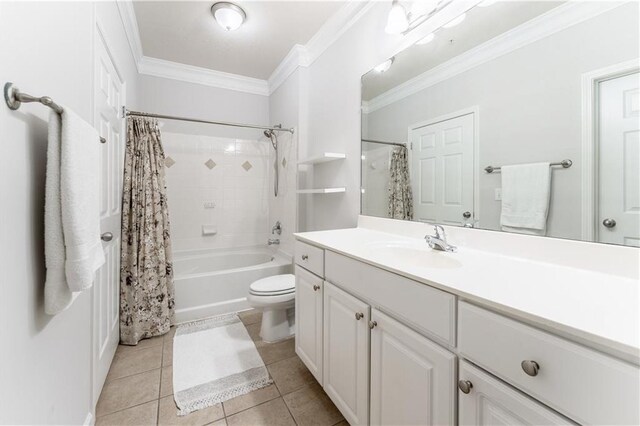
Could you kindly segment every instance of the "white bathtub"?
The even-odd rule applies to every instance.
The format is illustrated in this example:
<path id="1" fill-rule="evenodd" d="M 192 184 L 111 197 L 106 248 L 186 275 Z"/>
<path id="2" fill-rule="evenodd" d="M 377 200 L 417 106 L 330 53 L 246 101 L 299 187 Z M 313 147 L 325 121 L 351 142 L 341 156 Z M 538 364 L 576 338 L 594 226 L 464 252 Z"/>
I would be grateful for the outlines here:
<path id="1" fill-rule="evenodd" d="M 250 308 L 246 299 L 250 284 L 257 279 L 279 274 L 292 273 L 291 259 L 266 247 L 251 247 L 239 249 L 223 249 L 175 252 L 174 256 L 175 308 L 175 322 L 179 323 L 242 310 Z"/>

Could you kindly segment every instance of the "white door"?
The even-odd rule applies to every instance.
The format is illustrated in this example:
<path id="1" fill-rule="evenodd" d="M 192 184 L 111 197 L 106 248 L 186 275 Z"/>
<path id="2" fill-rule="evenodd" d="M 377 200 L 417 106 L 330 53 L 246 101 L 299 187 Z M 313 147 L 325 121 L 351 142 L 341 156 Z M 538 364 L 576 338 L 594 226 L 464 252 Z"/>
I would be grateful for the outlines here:
<path id="1" fill-rule="evenodd" d="M 458 394 L 459 406 L 459 425 L 482 426 L 493 426 L 502 425 L 506 426 L 521 425 L 561 425 L 574 424 L 555 412 L 491 376 L 487 373 L 465 361 L 461 361 L 459 373 L 460 382 Z"/>
<path id="2" fill-rule="evenodd" d="M 455 415 L 456 387 L 455 380 L 456 356 L 433 342 L 377 310 L 372 309 L 371 350 L 371 397 L 370 420 L 372 425 L 455 425 Z"/>
<path id="3" fill-rule="evenodd" d="M 103 241 L 103 245 L 106 262 L 98 272 L 92 289 L 93 307 L 92 332 L 93 336 L 92 383 L 94 404 L 97 402 L 119 341 L 119 309 L 120 229 L 124 140 L 124 120 L 119 116 L 125 101 L 124 84 L 111 59 L 106 45 L 98 28 L 95 39 L 94 66 L 94 125 L 107 142 L 102 145 L 100 164 L 95 168 L 101 177 L 100 201 L 101 211 L 101 233 L 112 233 L 111 241 Z"/>
<path id="4" fill-rule="evenodd" d="M 473 222 L 474 184 L 473 180 L 474 148 L 474 113 L 465 115 L 416 128 L 410 130 L 409 138 L 411 143 L 411 176 L 414 204 L 414 219 L 420 221 L 456 225 L 461 225 Z"/>
<path id="5" fill-rule="evenodd" d="M 599 83 L 599 161 L 599 183 L 598 188 L 599 210 L 597 228 L 598 241 L 606 243 L 621 244 L 640 247 L 640 106 L 639 73 L 634 73 L 626 76 L 604 81 Z"/>
<path id="6" fill-rule="evenodd" d="M 322 385 L 323 365 L 322 357 L 323 331 L 323 280 L 315 275 L 296 265 L 295 270 L 296 281 L 295 302 L 295 349 L 296 353 L 314 376 L 318 382 Z"/>
<path id="7" fill-rule="evenodd" d="M 332 284 L 325 282 L 324 291 L 324 376 L 323 385 L 326 392 L 340 410 L 350 425 L 368 424 L 369 408 L 368 404 L 369 392 L 369 338 L 370 332 L 368 323 L 370 319 L 369 305 L 341 290 Z"/>

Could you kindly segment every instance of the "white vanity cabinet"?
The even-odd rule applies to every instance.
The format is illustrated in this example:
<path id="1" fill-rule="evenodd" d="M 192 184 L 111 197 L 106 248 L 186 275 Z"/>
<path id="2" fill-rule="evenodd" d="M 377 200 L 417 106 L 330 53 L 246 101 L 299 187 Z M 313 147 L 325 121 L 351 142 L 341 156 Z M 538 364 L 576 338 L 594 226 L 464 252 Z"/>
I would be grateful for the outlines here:
<path id="1" fill-rule="evenodd" d="M 295 352 L 305 364 L 318 382 L 322 385 L 323 365 L 323 294 L 323 279 L 296 265 L 295 270 L 296 283 L 295 300 Z"/>

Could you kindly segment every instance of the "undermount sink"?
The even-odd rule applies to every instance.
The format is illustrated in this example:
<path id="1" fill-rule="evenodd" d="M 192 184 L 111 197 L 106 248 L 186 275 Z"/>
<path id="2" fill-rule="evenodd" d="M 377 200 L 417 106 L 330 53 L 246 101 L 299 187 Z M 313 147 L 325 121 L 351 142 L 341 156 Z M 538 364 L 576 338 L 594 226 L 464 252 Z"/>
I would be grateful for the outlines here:
<path id="1" fill-rule="evenodd" d="M 462 267 L 461 262 L 455 258 L 456 254 L 431 249 L 425 242 L 419 243 L 414 243 L 401 241 L 395 242 L 386 242 L 372 243 L 370 246 L 371 254 L 382 257 L 389 260 L 393 260 L 405 264 L 430 268 L 445 269 L 453 269 Z"/>

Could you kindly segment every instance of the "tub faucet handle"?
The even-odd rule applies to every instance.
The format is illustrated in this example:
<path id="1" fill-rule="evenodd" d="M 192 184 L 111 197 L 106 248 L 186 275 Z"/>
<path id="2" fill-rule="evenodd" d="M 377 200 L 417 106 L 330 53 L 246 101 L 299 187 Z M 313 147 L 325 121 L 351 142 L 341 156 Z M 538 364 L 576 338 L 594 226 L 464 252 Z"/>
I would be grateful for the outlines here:
<path id="1" fill-rule="evenodd" d="M 276 221 L 275 225 L 272 228 L 272 234 L 274 234 L 281 235 L 282 231 L 281 223 L 280 221 Z"/>

